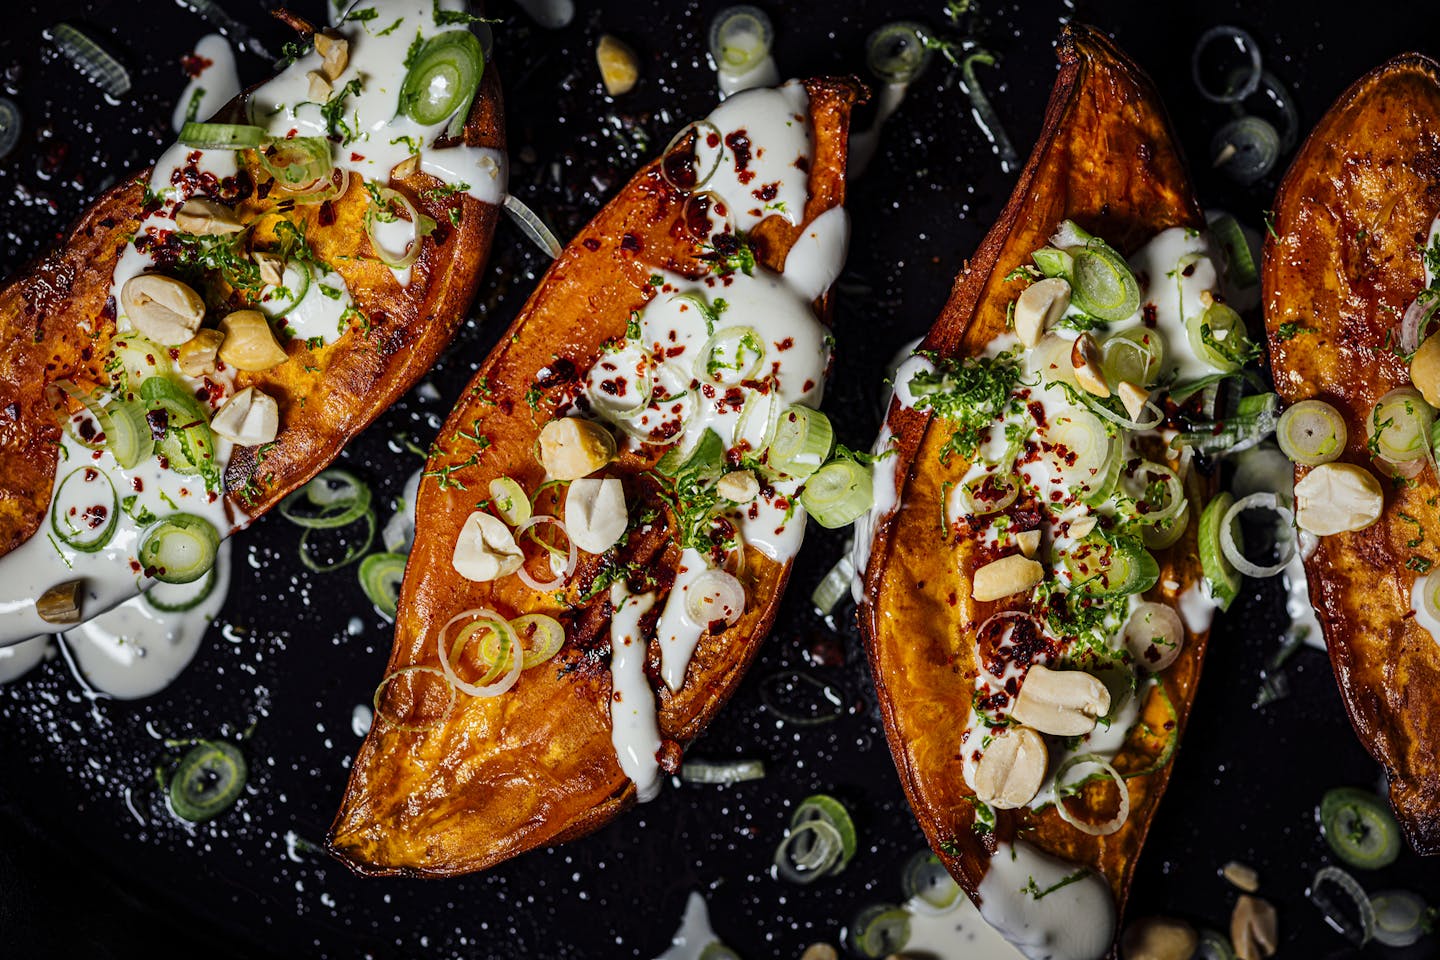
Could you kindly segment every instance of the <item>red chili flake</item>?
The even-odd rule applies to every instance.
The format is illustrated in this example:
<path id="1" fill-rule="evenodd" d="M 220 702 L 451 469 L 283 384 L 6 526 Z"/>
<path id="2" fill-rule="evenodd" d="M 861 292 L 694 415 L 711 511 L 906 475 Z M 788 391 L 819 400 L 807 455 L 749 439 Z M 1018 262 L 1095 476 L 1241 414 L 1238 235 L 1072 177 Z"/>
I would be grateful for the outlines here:
<path id="1" fill-rule="evenodd" d="M 809 379 L 807 378 L 804 383 L 802 389 L 802 393 L 807 393 L 813 389 L 815 385 L 813 379 Z"/>
<path id="2" fill-rule="evenodd" d="M 793 166 L 800 171 L 809 173 L 810 167 L 810 163 L 808 158 L 802 155 L 800 156 L 794 161 Z"/>
<path id="3" fill-rule="evenodd" d="M 1145 327 L 1153 329 L 1158 325 L 1157 308 L 1154 303 L 1147 303 L 1143 306 L 1142 313 L 1142 322 Z"/>
<path id="4" fill-rule="evenodd" d="M 87 482 L 92 482 L 99 477 L 98 471 L 91 467 L 86 467 L 83 476 L 83 480 Z"/>
<path id="5" fill-rule="evenodd" d="M 351 162 L 363 162 L 365 158 L 362 154 L 352 151 L 350 155 Z"/>
<path id="6" fill-rule="evenodd" d="M 1042 428 L 1046 426 L 1047 419 L 1043 405 L 1037 401 L 1033 401 L 1026 405 L 1028 410 L 1038 426 Z"/>
<path id="7" fill-rule="evenodd" d="M 139 477 L 131 477 L 131 483 L 132 489 L 137 492 L 142 492 L 144 488 L 142 479 Z"/>
<path id="8" fill-rule="evenodd" d="M 597 238 L 588 237 L 583 240 L 583 244 L 586 249 L 592 252 L 598 251 L 601 245 Z"/>
<path id="9" fill-rule="evenodd" d="M 746 172 L 752 157 L 751 142 L 744 128 L 732 132 L 725 137 L 725 144 L 732 150 L 734 157 L 735 169 L 739 172 Z M 742 184 L 749 181 L 745 178 L 741 178 Z"/>
<path id="10" fill-rule="evenodd" d="M 776 346 L 779 351 L 785 351 L 792 348 L 794 345 L 794 337 L 787 337 L 784 339 L 776 343 Z"/>
<path id="11" fill-rule="evenodd" d="M 103 505 L 96 504 L 87 507 L 81 519 L 91 529 L 96 529 L 103 526 L 108 515 L 108 509 Z"/>
<path id="12" fill-rule="evenodd" d="M 327 199 L 321 205 L 317 218 L 317 222 L 322 226 L 329 226 L 335 224 L 336 216 L 333 201 Z"/>
<path id="13" fill-rule="evenodd" d="M 768 203 L 774 201 L 778 193 L 778 182 L 766 184 L 751 192 L 755 197 L 763 202 Z"/>
<path id="14" fill-rule="evenodd" d="M 642 243 L 636 235 L 629 233 L 625 233 L 622 237 L 620 245 L 622 249 L 628 252 L 639 252 L 642 248 Z"/>
<path id="15" fill-rule="evenodd" d="M 191 53 L 181 58 L 181 66 L 186 75 L 192 79 L 197 78 L 207 69 L 213 65 L 213 60 Z"/>

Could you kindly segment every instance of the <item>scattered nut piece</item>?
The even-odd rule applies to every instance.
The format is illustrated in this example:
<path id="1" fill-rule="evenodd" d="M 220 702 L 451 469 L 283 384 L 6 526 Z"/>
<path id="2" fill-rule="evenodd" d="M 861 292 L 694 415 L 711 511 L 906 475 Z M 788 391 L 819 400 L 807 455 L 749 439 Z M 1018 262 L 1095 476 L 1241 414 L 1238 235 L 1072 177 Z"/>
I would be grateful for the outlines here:
<path id="1" fill-rule="evenodd" d="M 571 541 L 580 549 L 592 554 L 600 554 L 615 544 L 625 532 L 629 520 L 622 482 L 617 478 L 583 478 L 572 481 L 567 491 L 564 512 L 565 527 Z"/>
<path id="2" fill-rule="evenodd" d="M 306 73 L 309 84 L 307 94 L 308 100 L 314 103 L 326 104 L 331 97 L 333 89 L 328 79 L 320 72 L 311 70 Z"/>
<path id="3" fill-rule="evenodd" d="M 1260 885 L 1258 872 L 1252 866 L 1236 861 L 1230 861 L 1223 866 L 1221 872 L 1222 876 L 1235 887 L 1248 893 L 1253 893 L 1258 891 Z"/>
<path id="4" fill-rule="evenodd" d="M 1123 381 L 1119 384 L 1117 392 L 1122 403 L 1132 420 L 1139 420 L 1150 398 L 1150 392 L 1128 381 Z"/>
<path id="5" fill-rule="evenodd" d="M 1037 552 L 1041 542 L 1042 535 L 1040 530 L 1019 531 L 1016 535 L 1016 540 L 1023 556 L 1033 559 Z"/>
<path id="6" fill-rule="evenodd" d="M 1068 308 L 1071 297 L 1071 287 L 1066 280 L 1056 277 L 1042 280 L 1031 285 L 1017 298 L 1013 318 L 1013 325 L 1017 336 L 1025 347 L 1033 347 L 1038 343 L 1048 328 L 1058 321 Z"/>
<path id="7" fill-rule="evenodd" d="M 717 484 L 716 490 L 719 495 L 732 502 L 738 504 L 749 503 L 758 496 L 760 488 L 759 483 L 752 470 L 736 470 L 728 473 L 721 477 Z"/>
<path id="8" fill-rule="evenodd" d="M 218 350 L 219 356 L 225 363 L 245 371 L 265 371 L 287 360 L 286 351 L 280 347 L 268 322 L 263 314 L 257 310 L 239 310 L 231 313 L 221 321 L 219 329 L 224 338 Z"/>
<path id="9" fill-rule="evenodd" d="M 799 960 L 839 960 L 839 954 L 833 946 L 827 943 L 817 942 L 807 947 Z"/>
<path id="10" fill-rule="evenodd" d="M 1086 515 L 1068 523 L 1066 532 L 1067 536 L 1074 539 L 1083 538 L 1093 531 L 1097 523 L 1097 519 L 1092 515 Z"/>
<path id="11" fill-rule="evenodd" d="M 601 37 L 597 45 L 596 56 L 605 90 L 612 97 L 624 94 L 632 90 L 638 81 L 638 60 L 634 51 L 627 45 L 612 35 L 606 34 Z"/>
<path id="12" fill-rule="evenodd" d="M 1440 406 L 1440 336 L 1433 335 L 1421 342 L 1410 362 L 1410 376 L 1413 384 L 1420 391 L 1426 402 L 1433 406 Z"/>
<path id="13" fill-rule="evenodd" d="M 188 376 L 199 377 L 214 372 L 218 351 L 224 339 L 223 335 L 216 329 L 201 329 L 190 339 L 177 348 L 177 364 L 182 373 Z"/>
<path id="14" fill-rule="evenodd" d="M 1018 554 L 1013 554 L 994 561 L 976 570 L 972 582 L 972 597 L 980 601 L 993 601 L 1030 589 L 1042 581 L 1044 576 L 1044 568 L 1038 562 Z"/>
<path id="15" fill-rule="evenodd" d="M 550 477 L 562 480 L 575 480 L 590 475 L 608 464 L 615 457 L 616 445 L 613 435 L 599 423 L 572 417 L 551 420 L 540 432 L 540 460 Z"/>
<path id="16" fill-rule="evenodd" d="M 1276 954 L 1278 945 L 1278 918 L 1274 907 L 1266 900 L 1243 893 L 1237 901 L 1231 917 L 1230 930 L 1231 941 L 1238 960 L 1263 960 Z"/>
<path id="17" fill-rule="evenodd" d="M 256 250 L 251 252 L 251 258 L 257 265 L 261 279 L 264 283 L 274 286 L 281 286 L 284 282 L 284 273 L 287 260 L 278 255 L 265 251 Z"/>
<path id="18" fill-rule="evenodd" d="M 80 622 L 80 591 L 84 580 L 76 579 L 52 586 L 41 595 L 36 602 L 36 610 L 41 619 L 51 623 L 62 624 L 74 624 Z"/>
<path id="19" fill-rule="evenodd" d="M 1124 960 L 1189 960 L 1198 948 L 1199 938 L 1195 929 L 1183 920 L 1168 917 L 1154 916 L 1140 919 L 1127 928 L 1121 940 L 1121 955 Z"/>
<path id="20" fill-rule="evenodd" d="M 1070 359 L 1076 381 L 1083 390 L 1097 397 L 1104 398 L 1111 396 L 1111 392 L 1101 371 L 1101 358 L 1098 345 L 1093 337 L 1088 333 L 1082 333 L 1072 344 Z"/>
<path id="21" fill-rule="evenodd" d="M 1295 486 L 1296 507 L 1295 516 L 1297 525 L 1302 529 L 1320 536 L 1364 529 L 1377 521 L 1384 507 L 1384 494 L 1378 480 L 1365 468 L 1350 463 L 1332 462 L 1313 467 Z"/>
<path id="22" fill-rule="evenodd" d="M 1206 289 L 1200 291 L 1199 295 L 1199 299 L 1202 305 L 1207 308 L 1215 303 L 1216 299 L 1213 291 Z"/>
<path id="23" fill-rule="evenodd" d="M 187 285 L 170 277 L 159 274 L 141 274 L 126 281 L 121 292 L 122 307 L 132 327 L 149 339 L 162 346 L 176 346 L 190 339 L 199 327 L 205 315 L 205 304 L 200 295 Z"/>
<path id="24" fill-rule="evenodd" d="M 420 158 L 418 154 L 412 154 L 393 167 L 391 171 L 391 179 L 404 180 L 414 175 L 420 168 Z"/>
<path id="25" fill-rule="evenodd" d="M 1048 751 L 1040 734 L 1027 726 L 1010 726 L 994 731 L 989 745 L 984 751 L 974 773 L 976 797 L 997 809 L 1016 809 L 1030 802 L 1043 784 L 1048 761 Z"/>
<path id="26" fill-rule="evenodd" d="M 1034 664 L 1028 669 L 1011 714 L 1016 720 L 1041 732 L 1059 736 L 1077 736 L 1090 733 L 1095 727 L 1096 719 L 1109 711 L 1111 700 L 1109 689 L 1097 678 L 1080 670 L 1053 670 L 1041 664 Z"/>
<path id="27" fill-rule="evenodd" d="M 498 518 L 488 513 L 476 511 L 469 514 L 457 538 L 452 555 L 452 567 L 463 577 L 474 582 L 486 582 L 515 573 L 523 563 L 523 554 L 515 542 L 510 528 Z"/>
<path id="28" fill-rule="evenodd" d="M 244 228 L 230 207 L 213 200 L 201 197 L 193 197 L 183 202 L 175 213 L 175 223 L 181 233 L 196 235 L 231 235 L 241 232 Z"/>
<path id="29" fill-rule="evenodd" d="M 251 387 L 246 387 L 235 394 L 218 409 L 210 424 L 212 431 L 238 445 L 255 446 L 273 441 L 278 433 L 279 410 L 276 400 L 264 392 Z"/>
<path id="30" fill-rule="evenodd" d="M 322 32 L 315 32 L 314 37 L 315 49 L 323 59 L 321 71 L 324 77 L 333 83 L 343 72 L 348 62 L 348 40 Z"/>

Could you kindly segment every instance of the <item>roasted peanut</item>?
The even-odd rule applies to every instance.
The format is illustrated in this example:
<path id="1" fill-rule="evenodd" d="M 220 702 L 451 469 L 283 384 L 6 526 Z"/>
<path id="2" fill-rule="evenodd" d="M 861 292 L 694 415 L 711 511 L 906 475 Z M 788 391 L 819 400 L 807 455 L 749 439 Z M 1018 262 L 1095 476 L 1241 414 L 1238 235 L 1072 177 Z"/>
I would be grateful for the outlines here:
<path id="1" fill-rule="evenodd" d="M 281 286 L 284 282 L 284 272 L 287 261 L 279 255 L 265 251 L 256 250 L 251 253 L 251 258 L 257 265 L 261 279 L 264 283 L 274 286 Z"/>
<path id="2" fill-rule="evenodd" d="M 614 36 L 607 34 L 601 37 L 597 45 L 596 56 L 603 83 L 608 94 L 613 97 L 629 92 L 637 84 L 639 73 L 637 56 L 631 48 Z"/>
<path id="3" fill-rule="evenodd" d="M 187 285 L 170 277 L 159 274 L 141 274 L 126 281 L 122 288 L 121 299 L 125 314 L 133 328 L 155 343 L 166 346 L 176 346 L 190 339 L 199 327 L 205 315 L 205 304 L 200 295 Z"/>
<path id="4" fill-rule="evenodd" d="M 1122 937 L 1121 946 L 1122 960 L 1190 960 L 1199 944 L 1199 937 L 1194 928 L 1182 920 L 1166 917 L 1154 916 L 1140 919 L 1129 926 Z"/>
<path id="5" fill-rule="evenodd" d="M 1110 708 L 1111 696 L 1104 683 L 1090 674 L 1076 670 L 1052 670 L 1042 664 L 1034 664 L 1028 670 L 1011 714 L 1016 720 L 1041 732 L 1058 736 L 1077 736 L 1089 733 L 1094 729 L 1097 717 L 1104 715 Z"/>
<path id="6" fill-rule="evenodd" d="M 230 207 L 213 200 L 202 197 L 193 197 L 187 200 L 175 211 L 175 224 L 181 233 L 196 235 L 231 235 L 241 232 L 244 228 Z"/>
<path id="7" fill-rule="evenodd" d="M 1343 462 L 1332 462 L 1315 466 L 1295 485 L 1296 509 L 1296 523 L 1302 529 L 1321 536 L 1364 529 L 1377 521 L 1384 507 L 1384 494 L 1379 482 L 1366 468 Z"/>
<path id="8" fill-rule="evenodd" d="M 1238 960 L 1263 960 L 1276 954 L 1278 946 L 1278 918 L 1274 907 L 1266 900 L 1243 893 L 1237 901 L 1232 914 L 1230 925 L 1231 942 Z"/>
<path id="9" fill-rule="evenodd" d="M 1043 782 L 1048 762 L 1048 752 L 1043 739 L 1037 731 L 1025 726 L 1001 728 L 993 733 L 991 742 L 982 754 L 974 773 L 976 797 L 997 809 L 1015 809 L 1023 806 L 1033 799 Z"/>
<path id="10" fill-rule="evenodd" d="M 540 459 L 550 477 L 562 480 L 573 480 L 588 476 L 608 464 L 615 457 L 616 445 L 613 435 L 602 425 L 596 422 L 572 417 L 551 420 L 540 432 Z"/>
<path id="11" fill-rule="evenodd" d="M 1023 556 L 1033 559 L 1038 551 L 1042 537 L 1041 531 L 1037 530 L 1021 531 L 1016 534 L 1016 541 Z"/>
<path id="12" fill-rule="evenodd" d="M 80 623 L 81 611 L 80 607 L 82 580 L 76 579 L 57 584 L 46 590 L 36 601 L 36 610 L 39 617 L 49 623 L 64 624 Z"/>
<path id="13" fill-rule="evenodd" d="M 252 387 L 246 387 L 238 392 L 223 404 L 212 418 L 211 427 L 214 432 L 238 445 L 253 446 L 273 441 L 278 433 L 279 412 L 277 402 L 269 395 Z"/>
<path id="14" fill-rule="evenodd" d="M 751 502 L 759 493 L 759 483 L 752 470 L 739 470 L 726 473 L 717 483 L 716 491 L 720 496 L 734 503 L 741 504 Z"/>
<path id="15" fill-rule="evenodd" d="M 244 371 L 265 371 L 287 360 L 287 353 L 280 347 L 268 322 L 263 314 L 256 310 L 240 310 L 233 312 L 221 321 L 219 329 L 224 338 L 218 352 L 220 359 L 227 364 Z"/>
<path id="16" fill-rule="evenodd" d="M 1223 877 L 1236 888 L 1248 893 L 1253 893 L 1258 891 L 1260 885 L 1258 872 L 1251 866 L 1237 861 L 1230 861 L 1223 866 L 1221 872 Z"/>
<path id="17" fill-rule="evenodd" d="M 972 584 L 972 597 L 979 601 L 993 601 L 1030 589 L 1043 580 L 1044 570 L 1040 563 L 1019 554 L 1014 554 L 994 561 L 975 571 Z"/>
<path id="18" fill-rule="evenodd" d="M 1101 371 L 1101 358 L 1098 345 L 1093 337 L 1088 333 L 1082 333 L 1072 344 L 1070 358 L 1076 381 L 1083 390 L 1097 397 L 1106 398 L 1110 396 L 1111 392 Z"/>
<path id="19" fill-rule="evenodd" d="M 177 362 L 181 372 L 189 376 L 198 377 L 214 372 L 218 351 L 225 337 L 217 330 L 211 329 L 201 329 L 190 339 L 177 348 L 178 357 Z"/>
<path id="20" fill-rule="evenodd" d="M 1125 409 L 1132 419 L 1138 420 L 1150 399 L 1150 392 L 1128 381 L 1122 381 L 1118 386 L 1117 392 Z"/>
<path id="21" fill-rule="evenodd" d="M 342 74 L 348 63 L 348 40 L 321 31 L 314 34 L 315 51 L 323 58 L 321 72 L 326 79 L 333 83 Z"/>
<path id="22" fill-rule="evenodd" d="M 513 534 L 503 521 L 487 513 L 476 511 L 468 516 L 457 538 L 452 555 L 452 566 L 462 577 L 474 582 L 486 582 L 510 575 L 517 571 L 523 563 L 523 554 L 515 542 Z"/>
<path id="23" fill-rule="evenodd" d="M 1057 277 L 1041 280 L 1031 285 L 1017 298 L 1013 318 L 1013 324 L 1016 335 L 1024 346 L 1033 347 L 1040 341 L 1047 329 L 1062 317 L 1070 303 L 1071 287 L 1066 280 Z"/>

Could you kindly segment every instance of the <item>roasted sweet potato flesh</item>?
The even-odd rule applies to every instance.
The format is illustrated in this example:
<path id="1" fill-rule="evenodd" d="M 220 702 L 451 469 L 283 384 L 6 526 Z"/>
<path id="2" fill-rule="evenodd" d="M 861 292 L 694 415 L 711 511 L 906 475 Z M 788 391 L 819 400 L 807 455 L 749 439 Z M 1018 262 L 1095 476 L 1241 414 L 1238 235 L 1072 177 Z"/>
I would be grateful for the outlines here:
<path id="1" fill-rule="evenodd" d="M 711 269 L 682 220 L 686 197 L 670 186 L 651 162 L 564 249 L 443 427 L 430 471 L 465 463 L 481 435 L 491 442 L 474 463 L 454 473 L 464 491 L 428 478 L 420 487 L 416 537 L 402 591 L 389 672 L 413 665 L 438 665 L 436 634 L 454 614 L 481 606 L 509 616 L 538 611 L 558 617 L 566 627 L 566 644 L 551 663 L 526 671 L 513 689 L 489 700 L 461 697 L 449 715 L 417 732 L 378 719 L 362 746 L 329 839 L 332 849 L 356 871 L 372 874 L 451 875 L 479 870 L 533 847 L 562 841 L 595 830 L 635 802 L 636 788 L 621 771 L 611 739 L 608 590 L 586 599 L 598 569 L 592 556 L 573 575 L 564 603 L 529 589 L 514 575 L 487 583 L 468 582 L 452 570 L 451 555 L 458 532 L 493 477 L 510 476 L 532 491 L 544 477 L 534 451 L 539 430 L 553 414 L 555 387 L 591 368 L 607 340 L 624 337 L 631 315 L 654 294 L 648 279 L 657 268 L 697 277 Z M 739 623 L 702 639 L 677 694 L 656 683 L 663 750 L 674 760 L 733 693 L 772 622 L 789 570 L 748 548 L 743 579 L 751 601 Z M 843 203 L 848 119 L 860 87 L 847 79 L 807 82 L 814 149 L 804 223 Z M 622 560 L 643 564 L 668 581 L 681 553 L 671 533 L 665 530 L 627 542 Z M 749 234 L 758 262 L 778 271 L 801 230 L 773 216 Z M 380 713 L 392 717 L 415 716 L 414 690 L 399 683 L 387 686 Z M 628 453 L 609 470 L 632 475 L 652 461 Z M 659 643 L 650 639 L 648 675 L 658 677 Z"/>
<path id="2" fill-rule="evenodd" d="M 969 465 L 958 455 L 942 465 L 940 452 L 952 433 L 941 420 L 892 401 L 888 421 L 898 441 L 894 467 L 900 507 L 878 521 L 859 614 L 890 744 L 908 799 L 933 848 L 968 892 L 974 897 L 996 842 L 1022 838 L 1065 860 L 1094 867 L 1110 882 L 1120 906 L 1151 819 L 1170 774 L 1164 744 L 1183 729 L 1194 693 L 1207 636 L 1189 633 L 1179 658 L 1161 674 L 1164 695 L 1152 691 L 1137 725 L 1113 765 L 1128 777 L 1131 813 L 1117 833 L 1091 838 L 1060 819 L 1052 806 L 1039 811 L 999 811 L 994 833 L 976 833 L 974 798 L 963 777 L 959 738 L 978 677 L 976 630 L 987 618 L 1017 601 L 986 603 L 972 600 L 969 582 L 981 551 L 975 539 L 947 534 L 943 487 L 960 479 Z M 1158 97 L 1145 75 L 1104 37 L 1087 27 L 1067 27 L 1057 48 L 1061 66 L 1040 138 L 1005 210 L 959 278 L 949 301 L 921 347 L 948 359 L 976 355 L 1007 328 L 1007 309 L 1018 290 L 1004 278 L 1046 242 L 1062 219 L 1070 219 L 1126 254 L 1167 227 L 1200 227 L 1201 215 Z M 1180 592 L 1200 578 L 1194 522 L 1176 545 L 1158 553 L 1160 582 L 1146 597 L 1174 605 Z"/>
<path id="3" fill-rule="evenodd" d="M 1433 219 L 1440 211 L 1440 65 L 1419 54 L 1400 56 L 1362 78 L 1341 96 L 1310 136 L 1285 177 L 1274 210 L 1274 232 L 1267 240 L 1261 281 L 1275 388 L 1287 402 L 1316 397 L 1333 404 L 1346 418 L 1350 439 L 1342 460 L 1370 466 L 1365 420 L 1382 394 L 1410 383 L 1406 361 L 1395 352 L 1400 317 L 1426 284 L 1421 254 Z M 1411 586 L 1440 556 L 1432 531 L 1440 530 L 1439 483 L 1428 468 L 1408 483 L 1387 485 L 1382 519 L 1364 530 L 1325 537 L 1306 564 L 1311 593 L 1346 708 L 1360 740 L 1389 773 L 1391 803 L 1412 846 L 1423 854 L 1440 853 L 1440 645 L 1411 615 Z M 1296 333 L 1285 340 L 1278 333 L 1283 323 Z"/>
<path id="4" fill-rule="evenodd" d="M 445 226 L 437 237 L 426 242 L 406 287 L 372 254 L 362 221 L 370 199 L 357 176 L 344 195 L 322 205 L 297 206 L 285 215 L 304 226 L 309 245 L 342 276 L 367 324 L 356 321 L 335 343 L 310 351 L 302 340 L 288 344 L 289 361 L 262 373 L 240 373 L 236 389 L 253 385 L 278 399 L 281 432 L 257 464 L 254 448 L 236 448 L 225 474 L 226 495 L 239 519 L 258 516 L 326 466 L 345 445 L 428 370 L 453 335 L 470 304 L 488 254 L 500 210 L 466 196 L 426 193 L 440 182 L 419 172 L 391 185 L 410 196 L 416 208 Z M 34 535 L 49 508 L 61 430 L 46 396 L 46 385 L 67 378 L 83 386 L 107 382 L 103 365 L 115 330 L 115 305 L 108 300 L 116 262 L 144 219 L 149 170 L 124 181 L 96 201 L 58 249 L 0 288 L 0 468 L 0 556 Z M 468 145 L 504 150 L 504 135 L 499 80 L 488 68 L 464 132 Z M 253 192 L 236 208 L 242 222 L 249 222 L 276 205 Z M 458 223 L 452 225 L 450 209 L 459 209 Z M 232 295 L 231 307 L 246 305 Z"/>

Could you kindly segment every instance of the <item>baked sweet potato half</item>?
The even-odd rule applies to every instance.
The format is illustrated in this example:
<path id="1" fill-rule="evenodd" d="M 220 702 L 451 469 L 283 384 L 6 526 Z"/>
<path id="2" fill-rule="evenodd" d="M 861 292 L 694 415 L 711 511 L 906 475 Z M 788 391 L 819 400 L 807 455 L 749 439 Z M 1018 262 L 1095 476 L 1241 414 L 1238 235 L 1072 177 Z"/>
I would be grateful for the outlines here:
<path id="1" fill-rule="evenodd" d="M 369 731 L 328 839 L 333 852 L 358 873 L 445 876 L 480 870 L 524 851 L 590 833 L 659 789 L 659 780 L 734 692 L 770 626 L 806 521 L 796 498 L 800 469 L 780 463 L 778 434 L 796 438 L 797 424 L 821 432 L 818 404 L 828 361 L 828 289 L 843 261 L 847 223 L 843 208 L 848 120 L 862 87 L 849 79 L 817 79 L 732 95 L 707 119 L 685 128 L 662 159 L 646 165 L 565 248 L 445 423 L 419 490 L 415 544 L 402 585 L 394 646 Z"/>
<path id="2" fill-rule="evenodd" d="M 1389 432 L 1404 426 L 1374 412 L 1391 391 L 1421 389 L 1400 419 L 1432 419 L 1437 396 L 1432 354 L 1440 345 L 1430 338 L 1435 265 L 1432 226 L 1440 209 L 1440 145 L 1440 66 L 1425 56 L 1407 53 L 1381 66 L 1352 85 L 1317 125 L 1284 178 L 1274 209 L 1274 228 L 1265 245 L 1263 299 L 1276 390 L 1290 404 L 1315 397 L 1332 405 L 1346 423 L 1348 440 L 1338 461 L 1380 475 Z M 1372 479 L 1384 505 L 1372 526 L 1326 534 L 1305 562 L 1310 591 L 1346 708 L 1362 743 L 1387 771 L 1392 806 L 1411 845 L 1422 854 L 1440 853 L 1440 659 L 1429 574 L 1436 562 L 1440 489 L 1432 463 L 1421 458 L 1409 477 Z M 1296 467 L 1297 481 L 1336 466 Z M 1298 520 L 1307 524 L 1303 500 Z"/>
<path id="3" fill-rule="evenodd" d="M 163 156 L 156 168 L 127 179 L 100 198 L 56 249 L 0 288 L 0 556 L 0 644 L 94 616 L 137 592 L 149 580 L 189 576 L 156 557 L 186 544 L 197 550 L 252 521 L 327 465 L 347 442 L 416 381 L 441 353 L 470 305 L 489 252 L 504 190 L 504 134 L 498 78 L 468 28 L 447 29 L 458 3 L 382 0 L 378 14 L 410 21 L 397 54 L 398 30 L 383 38 L 354 21 L 316 34 L 316 47 L 272 80 L 245 93 Z M 401 65 L 406 43 L 469 65 L 474 100 L 453 106 L 450 120 L 427 115 L 446 103 L 403 107 L 401 80 L 436 63 L 423 57 Z M 200 517 L 198 540 L 155 530 L 172 513 Z M 81 463 L 89 472 L 64 484 Z"/>
<path id="4" fill-rule="evenodd" d="M 1144 73 L 1099 32 L 1076 24 L 1058 42 L 1059 72 L 1040 136 L 1007 206 L 960 276 L 942 313 L 912 358 L 901 365 L 877 451 L 873 528 L 857 530 L 860 617 L 890 746 L 908 799 L 932 847 L 993 925 L 1030 956 L 1093 958 L 1108 952 L 1139 851 L 1170 774 L 1169 760 L 1189 714 L 1208 634 L 1211 604 L 1202 587 L 1196 528 L 1208 483 L 1171 444 L 1184 397 L 1200 383 L 1240 364 L 1192 345 L 1225 322 L 1217 260 L 1160 101 Z"/>

